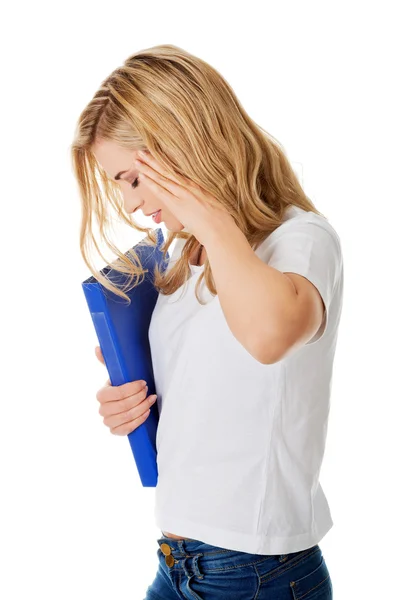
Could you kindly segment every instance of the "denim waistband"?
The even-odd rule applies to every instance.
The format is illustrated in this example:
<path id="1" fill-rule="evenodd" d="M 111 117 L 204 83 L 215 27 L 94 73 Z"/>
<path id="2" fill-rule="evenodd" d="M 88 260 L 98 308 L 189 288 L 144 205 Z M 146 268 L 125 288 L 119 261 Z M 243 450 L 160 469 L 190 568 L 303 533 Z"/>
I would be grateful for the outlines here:
<path id="1" fill-rule="evenodd" d="M 176 539 L 168 537 L 162 536 L 157 539 L 159 546 L 166 543 L 170 547 L 172 552 L 182 553 L 183 554 L 196 552 L 200 553 L 203 552 L 207 552 L 207 554 L 213 553 L 217 554 L 231 552 L 233 551 L 230 549 L 223 548 L 216 546 L 210 545 L 200 540 L 193 539 L 189 538 L 183 539 Z"/>

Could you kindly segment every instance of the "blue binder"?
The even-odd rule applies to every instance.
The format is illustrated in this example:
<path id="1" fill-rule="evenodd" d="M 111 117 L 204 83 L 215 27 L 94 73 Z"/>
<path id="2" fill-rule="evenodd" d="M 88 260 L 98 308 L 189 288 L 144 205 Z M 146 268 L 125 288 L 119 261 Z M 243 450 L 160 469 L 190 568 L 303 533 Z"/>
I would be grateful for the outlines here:
<path id="1" fill-rule="evenodd" d="M 162 229 L 158 228 L 155 232 L 157 237 L 157 246 L 145 244 L 147 237 L 134 246 L 143 268 L 148 270 L 140 284 L 126 293 L 131 301 L 130 305 L 123 299 L 100 284 L 93 276 L 82 282 L 82 286 L 108 372 L 111 384 L 117 386 L 135 380 L 146 380 L 148 387 L 148 395 L 156 393 L 148 332 L 152 314 L 159 295 L 153 284 L 154 267 L 158 263 L 161 273 L 166 269 L 169 259 L 168 252 L 164 261 L 160 248 L 164 241 Z M 144 487 L 156 487 L 158 475 L 157 467 L 156 434 L 159 417 L 157 402 L 150 408 L 150 413 L 145 422 L 127 436 L 132 450 L 141 482 Z M 128 275 L 115 270 L 108 265 L 100 271 L 119 287 L 127 282 Z M 124 255 L 129 259 L 129 254 Z"/>

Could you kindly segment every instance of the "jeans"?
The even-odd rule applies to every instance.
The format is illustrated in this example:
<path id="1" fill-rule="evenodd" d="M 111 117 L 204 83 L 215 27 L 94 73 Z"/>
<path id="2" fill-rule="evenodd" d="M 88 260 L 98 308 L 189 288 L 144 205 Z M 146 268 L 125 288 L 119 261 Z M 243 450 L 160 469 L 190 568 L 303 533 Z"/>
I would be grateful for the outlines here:
<path id="1" fill-rule="evenodd" d="M 158 569 L 154 580 L 147 590 L 145 600 L 266 600 L 333 600 L 333 591 L 330 575 L 320 548 L 318 544 L 306 549 L 282 555 L 264 555 L 247 553 L 213 546 L 197 540 L 176 540 L 166 537 L 162 537 L 157 540 L 159 547 L 157 551 L 159 559 Z"/>

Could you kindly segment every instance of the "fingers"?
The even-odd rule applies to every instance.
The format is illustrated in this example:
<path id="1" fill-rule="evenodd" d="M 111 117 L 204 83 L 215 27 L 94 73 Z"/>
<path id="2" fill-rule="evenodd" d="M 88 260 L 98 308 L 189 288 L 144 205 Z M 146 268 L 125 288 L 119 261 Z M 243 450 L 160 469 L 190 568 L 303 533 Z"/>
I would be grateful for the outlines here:
<path id="1" fill-rule="evenodd" d="M 101 363 L 105 365 L 104 356 L 103 358 L 102 352 L 100 346 L 96 346 L 95 349 L 95 354 L 97 358 Z"/>
<path id="2" fill-rule="evenodd" d="M 97 399 L 100 403 L 99 412 L 102 416 L 107 417 L 123 413 L 141 404 L 147 398 L 147 390 L 145 387 L 141 392 L 126 397 L 122 399 L 115 399 L 115 387 L 111 390 L 104 390 L 104 388 L 97 393 Z M 106 397 L 112 395 L 111 399 Z"/>
<path id="3" fill-rule="evenodd" d="M 99 412 L 104 417 L 103 422 L 110 430 L 112 434 L 125 435 L 134 430 L 150 413 L 150 408 L 156 401 L 156 395 L 147 397 L 146 394 L 138 404 L 131 405 L 122 401 L 111 403 L 101 406 Z"/>
<path id="4" fill-rule="evenodd" d="M 134 381 L 125 383 L 118 386 L 110 386 L 108 383 L 99 390 L 96 395 L 97 400 L 101 403 L 124 400 L 141 393 L 147 394 L 147 386 L 145 386 L 141 380 L 136 380 Z M 139 398 L 140 402 L 143 398 Z"/>
<path id="5" fill-rule="evenodd" d="M 112 385 L 108 378 L 103 387 L 96 393 L 96 398 L 100 404 L 99 413 L 103 418 L 103 422 L 110 430 L 111 434 L 124 436 L 130 433 L 146 420 L 150 413 L 150 408 L 156 400 L 156 395 L 147 397 L 148 387 L 145 381 L 141 380 L 136 380 L 117 386 Z M 95 346 L 95 354 L 97 359 L 105 365 L 104 357 L 103 357 L 100 346 Z"/>
<path id="6" fill-rule="evenodd" d="M 150 414 L 150 409 L 149 409 L 140 416 L 133 420 L 127 423 L 123 423 L 123 424 L 116 427 L 111 427 L 110 432 L 115 435 L 119 435 L 123 436 L 127 435 L 139 427 L 147 418 Z"/>
<path id="7" fill-rule="evenodd" d="M 100 346 L 96 346 L 95 350 L 94 348 L 94 353 L 96 354 L 96 358 L 104 365 L 106 364 L 104 358 L 103 354 L 101 350 Z"/>

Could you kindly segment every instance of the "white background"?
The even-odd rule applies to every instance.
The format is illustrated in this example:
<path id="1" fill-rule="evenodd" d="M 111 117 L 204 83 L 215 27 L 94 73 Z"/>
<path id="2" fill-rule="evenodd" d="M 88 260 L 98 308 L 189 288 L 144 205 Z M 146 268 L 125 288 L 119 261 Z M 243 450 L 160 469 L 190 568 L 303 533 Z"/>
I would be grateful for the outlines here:
<path id="1" fill-rule="evenodd" d="M 334 368 L 328 437 L 321 479 L 335 525 L 320 543 L 332 580 L 336 600 L 395 598 L 397 589 L 398 544 L 399 368 L 399 159 L 398 22 L 395 18 L 396 2 L 176 2 L 66 2 L 22 2 L 2 10 L 1 95 L 2 196 L 1 200 L 2 314 L 0 578 L 1 599 L 142 599 L 156 572 L 159 531 L 154 524 L 154 489 L 141 486 L 127 437 L 112 436 L 99 414 L 96 393 L 108 375 L 93 353 L 97 340 L 80 284 L 89 274 L 79 253 L 80 204 L 70 162 L 69 148 L 78 116 L 105 77 L 135 51 L 167 42 L 179 46 L 211 63 L 229 81 L 249 115 L 282 143 L 309 196 L 330 221 L 342 240 L 345 274 L 344 305 Z M 120 248 L 127 250 L 142 237 L 128 228 L 121 232 Z M 142 216 L 142 222 L 152 227 L 153 221 Z"/>

